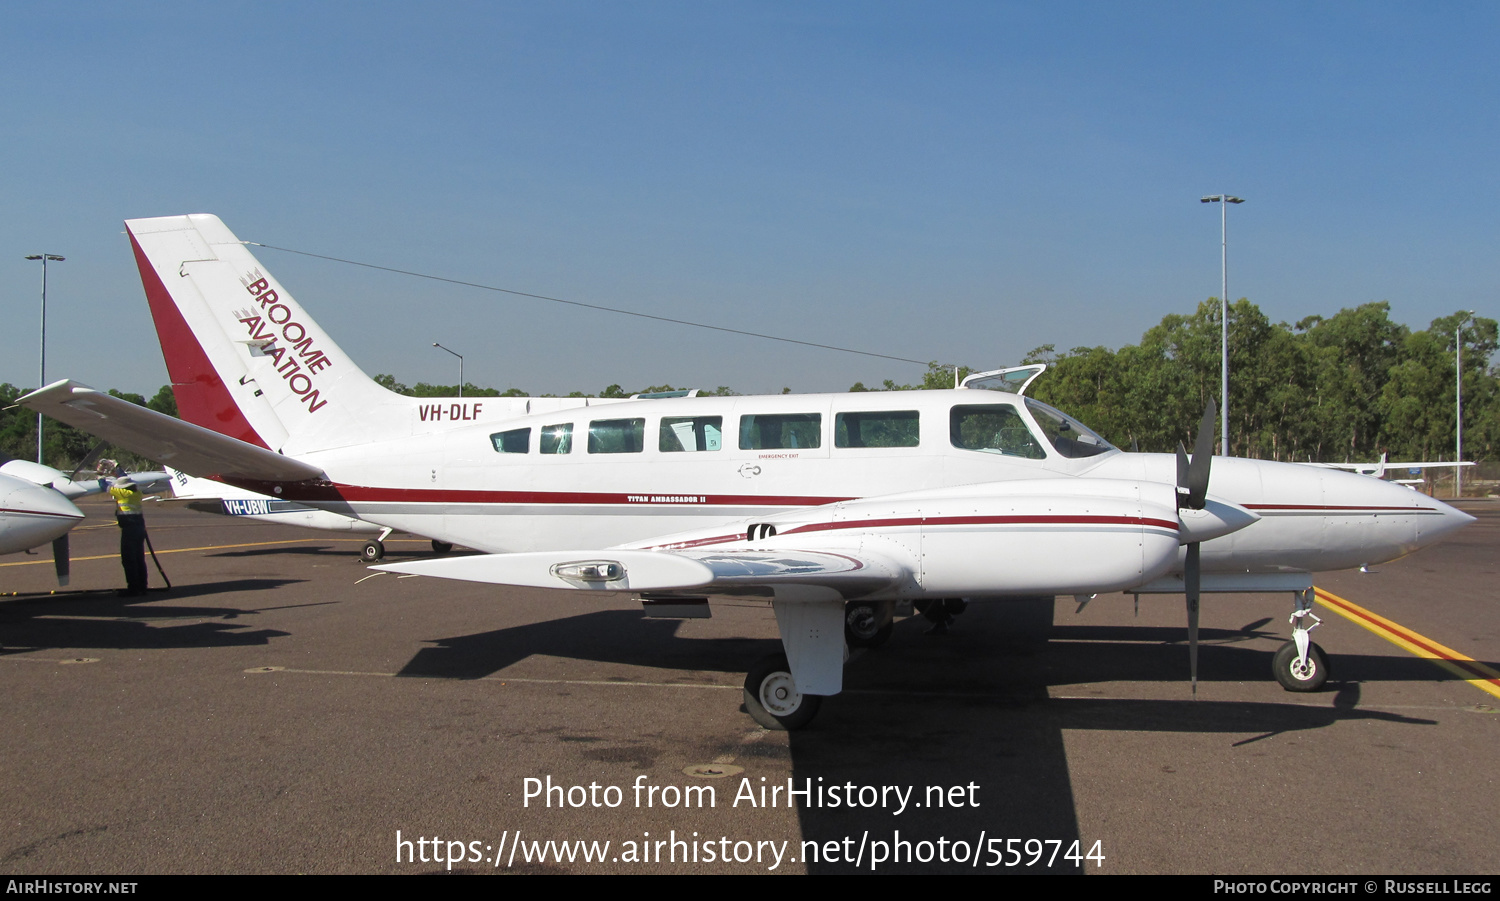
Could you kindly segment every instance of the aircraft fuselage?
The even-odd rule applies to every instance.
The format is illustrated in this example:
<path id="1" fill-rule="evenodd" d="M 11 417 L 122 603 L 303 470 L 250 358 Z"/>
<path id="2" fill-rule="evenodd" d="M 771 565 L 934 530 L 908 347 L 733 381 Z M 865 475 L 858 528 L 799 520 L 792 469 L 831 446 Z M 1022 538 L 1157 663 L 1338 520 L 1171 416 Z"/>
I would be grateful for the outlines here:
<path id="1" fill-rule="evenodd" d="M 1085 448 L 1091 456 L 1065 457 L 1038 417 L 1034 402 L 1001 392 L 965 389 L 940 391 L 656 399 L 572 408 L 476 425 L 461 425 L 372 445 L 322 451 L 304 456 L 330 476 L 325 486 L 245 484 L 247 488 L 493 553 L 614 546 L 664 535 L 742 523 L 872 496 L 1027 480 L 1119 480 L 1173 486 L 1177 475 L 1173 455 L 1125 453 L 1106 446 Z M 1202 545 L 1202 568 L 1209 573 L 1319 571 L 1354 567 L 1405 555 L 1469 521 L 1466 515 L 1405 487 L 1346 472 L 1266 461 L 1215 457 L 1211 495 L 1255 512 L 1260 522 Z M 1007 406 L 1016 414 L 1009 435 L 982 450 L 969 449 L 957 431 L 971 410 Z M 907 434 L 884 439 L 895 446 L 849 446 L 852 423 L 901 424 Z M 769 420 L 777 427 L 769 442 L 760 427 Z"/>

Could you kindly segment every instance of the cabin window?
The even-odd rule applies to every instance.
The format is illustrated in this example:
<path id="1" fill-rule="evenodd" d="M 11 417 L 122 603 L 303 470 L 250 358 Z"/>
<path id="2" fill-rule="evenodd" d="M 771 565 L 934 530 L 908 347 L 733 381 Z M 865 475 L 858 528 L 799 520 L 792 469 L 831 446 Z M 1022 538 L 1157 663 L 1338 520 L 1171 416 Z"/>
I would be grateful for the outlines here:
<path id="1" fill-rule="evenodd" d="M 571 443 L 573 428 L 572 423 L 549 425 L 542 427 L 540 438 L 540 454 L 567 454 L 571 452 Z"/>
<path id="2" fill-rule="evenodd" d="M 950 416 L 950 436 L 952 445 L 957 448 L 1034 459 L 1044 459 L 1046 454 L 1014 407 L 1009 404 L 959 405 L 952 408 Z"/>
<path id="3" fill-rule="evenodd" d="M 722 416 L 701 416 L 697 417 L 663 417 L 659 431 L 659 451 L 666 452 L 719 451 L 722 446 Z"/>
<path id="4" fill-rule="evenodd" d="M 521 428 L 495 433 L 490 436 L 494 450 L 499 453 L 510 454 L 526 454 L 529 449 L 531 428 Z"/>
<path id="5" fill-rule="evenodd" d="M 638 453 L 642 452 L 644 443 L 644 418 L 631 418 L 630 419 L 598 420 L 590 422 L 588 441 L 588 454 L 605 454 Z"/>
<path id="6" fill-rule="evenodd" d="M 817 448 L 821 446 L 821 413 L 798 414 L 747 415 L 740 418 L 739 439 L 739 449 L 780 449 Z"/>
<path id="7" fill-rule="evenodd" d="M 919 443 L 919 411 L 892 411 L 888 412 L 854 412 L 837 414 L 835 420 L 835 446 L 842 448 L 871 448 L 916 447 Z"/>

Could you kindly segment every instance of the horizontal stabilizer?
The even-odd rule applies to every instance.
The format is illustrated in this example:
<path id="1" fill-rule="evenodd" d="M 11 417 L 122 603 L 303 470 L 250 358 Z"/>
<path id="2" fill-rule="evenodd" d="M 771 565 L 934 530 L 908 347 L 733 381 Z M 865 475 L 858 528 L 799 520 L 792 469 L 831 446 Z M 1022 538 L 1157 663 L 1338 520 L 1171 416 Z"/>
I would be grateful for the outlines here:
<path id="1" fill-rule="evenodd" d="M 206 429 L 66 379 L 18 398 L 17 404 L 59 420 L 144 457 L 197 476 L 291 482 L 324 477 L 321 469 L 280 454 Z"/>

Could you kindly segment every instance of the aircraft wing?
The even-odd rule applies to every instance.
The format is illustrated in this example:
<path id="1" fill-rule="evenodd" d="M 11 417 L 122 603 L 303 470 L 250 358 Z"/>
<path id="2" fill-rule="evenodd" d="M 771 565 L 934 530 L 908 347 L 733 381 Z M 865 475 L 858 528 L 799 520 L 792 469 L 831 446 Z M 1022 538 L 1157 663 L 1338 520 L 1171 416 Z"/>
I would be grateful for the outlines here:
<path id="1" fill-rule="evenodd" d="M 1384 458 L 1374 463 L 1320 463 L 1308 462 L 1300 464 L 1320 468 L 1345 470 L 1365 475 L 1371 475 L 1379 478 L 1384 476 L 1387 471 L 1398 471 L 1402 470 L 1417 471 L 1433 468 L 1453 468 L 1473 466 L 1473 462 L 1468 461 L 1458 462 L 1387 462 Z"/>
<path id="2" fill-rule="evenodd" d="M 900 584 L 910 576 L 908 568 L 885 556 L 863 551 L 856 552 L 797 549 L 745 549 L 658 551 L 609 549 L 485 555 L 398 563 L 370 567 L 380 571 L 528 587 L 632 592 L 729 593 L 749 591 L 786 598 L 825 599 L 859 597 Z"/>
<path id="3" fill-rule="evenodd" d="M 610 591 L 769 595 L 777 600 L 890 599 L 921 596 L 1089 594 L 1121 590 L 1152 581 L 1176 567 L 1182 543 L 1206 541 L 1252 525 L 1259 515 L 1219 499 L 1207 498 L 1202 510 L 1179 511 L 1173 485 L 1109 480 L 1040 479 L 990 483 L 866 498 L 777 513 L 757 523 L 721 524 L 613 548 L 532 552 L 395 563 L 374 568 L 386 571 L 531 587 Z"/>
<path id="4" fill-rule="evenodd" d="M 321 469 L 277 453 L 192 424 L 66 379 L 20 397 L 16 404 L 44 414 L 152 460 L 202 477 L 229 477 L 273 481 L 297 481 L 324 477 Z"/>

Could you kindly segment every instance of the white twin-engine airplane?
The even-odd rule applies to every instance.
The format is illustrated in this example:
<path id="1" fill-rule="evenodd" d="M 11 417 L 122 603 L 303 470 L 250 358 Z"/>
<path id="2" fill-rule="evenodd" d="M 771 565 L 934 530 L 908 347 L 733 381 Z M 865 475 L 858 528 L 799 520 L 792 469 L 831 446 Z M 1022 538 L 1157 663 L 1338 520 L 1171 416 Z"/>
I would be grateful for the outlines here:
<path id="1" fill-rule="evenodd" d="M 848 644 L 883 640 L 897 602 L 1157 592 L 1187 595 L 1191 663 L 1196 681 L 1197 611 L 1201 591 L 1293 593 L 1293 639 L 1276 655 L 1275 674 L 1287 688 L 1309 690 L 1326 680 L 1326 662 L 1309 639 L 1312 573 L 1386 561 L 1437 541 L 1473 517 L 1397 485 L 1342 471 L 1236 458 L 1211 460 L 1212 403 L 1192 455 L 1122 453 L 1069 416 L 1023 395 L 1026 381 L 1010 370 L 943 391 L 624 400 L 495 398 L 441 403 L 391 394 L 370 380 L 215 216 L 194 215 L 129 221 L 127 225 L 184 423 L 64 380 L 29 395 L 20 402 L 173 467 L 277 498 L 480 550 L 482 555 L 388 564 L 382 570 L 509 585 L 639 594 L 644 600 L 700 607 L 709 596 L 750 595 L 771 600 L 786 652 L 758 663 L 746 679 L 746 709 L 768 728 L 797 728 L 812 720 L 821 697 L 839 693 Z"/>

